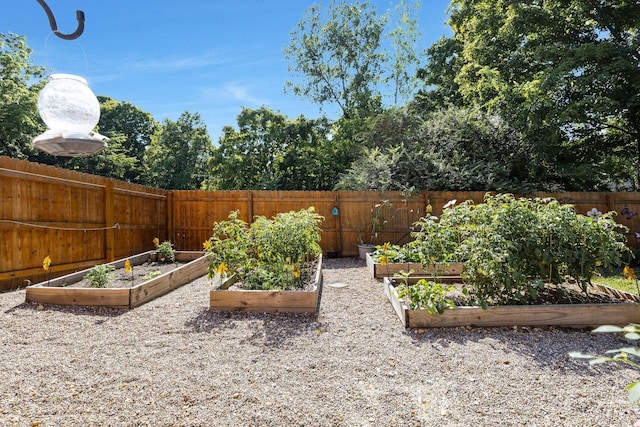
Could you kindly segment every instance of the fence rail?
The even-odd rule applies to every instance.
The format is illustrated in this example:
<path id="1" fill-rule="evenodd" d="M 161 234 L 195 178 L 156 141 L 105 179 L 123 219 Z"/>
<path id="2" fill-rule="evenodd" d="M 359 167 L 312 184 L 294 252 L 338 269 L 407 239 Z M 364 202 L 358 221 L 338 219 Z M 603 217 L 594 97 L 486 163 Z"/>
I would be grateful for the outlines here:
<path id="1" fill-rule="evenodd" d="M 336 252 L 342 256 L 356 256 L 358 242 L 380 244 L 388 241 L 401 244 L 409 240 L 411 225 L 426 214 L 428 205 L 435 216 L 439 214 L 449 200 L 482 202 L 485 192 L 421 192 L 407 197 L 400 192 L 300 191 L 167 191 L 4 157 L 0 157 L 0 290 L 24 286 L 26 280 L 37 282 L 138 253 L 153 249 L 153 237 L 172 241 L 177 250 L 201 250 L 203 242 L 210 237 L 213 223 L 226 219 L 231 211 L 240 211 L 240 218 L 248 222 L 256 216 L 272 217 L 276 214 L 313 206 L 324 219 L 321 245 L 324 251 Z M 564 203 L 573 203 L 577 212 L 585 214 L 594 208 L 602 212 L 613 211 L 623 213 L 616 218 L 618 222 L 628 227 L 628 245 L 637 248 L 636 233 L 640 231 L 640 193 L 599 193 L 534 193 L 534 197 L 553 197 Z M 48 254 L 53 263 L 48 273 L 43 270 L 42 261 Z M 372 230 L 372 216 L 380 226 Z"/>

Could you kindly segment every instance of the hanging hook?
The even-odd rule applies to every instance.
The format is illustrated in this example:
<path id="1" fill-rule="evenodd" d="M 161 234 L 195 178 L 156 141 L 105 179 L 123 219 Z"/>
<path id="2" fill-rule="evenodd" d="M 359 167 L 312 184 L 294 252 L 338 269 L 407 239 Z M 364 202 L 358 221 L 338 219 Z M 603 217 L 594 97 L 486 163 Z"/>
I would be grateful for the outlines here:
<path id="1" fill-rule="evenodd" d="M 76 10 L 76 18 L 78 22 L 78 26 L 76 30 L 72 33 L 68 34 L 63 34 L 58 30 L 56 20 L 50 8 L 47 3 L 43 0 L 36 0 L 42 7 L 47 15 L 51 29 L 57 36 L 65 40 L 72 40 L 76 39 L 81 36 L 84 30 L 85 16 L 83 11 Z"/>

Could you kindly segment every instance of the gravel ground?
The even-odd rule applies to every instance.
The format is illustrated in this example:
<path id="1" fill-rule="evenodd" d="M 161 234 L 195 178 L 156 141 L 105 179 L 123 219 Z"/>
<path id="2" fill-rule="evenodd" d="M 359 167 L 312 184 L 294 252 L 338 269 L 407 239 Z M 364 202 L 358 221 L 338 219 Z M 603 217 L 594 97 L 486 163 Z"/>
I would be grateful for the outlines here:
<path id="1" fill-rule="evenodd" d="M 381 282 L 369 277 L 364 262 L 352 259 L 325 260 L 323 301 L 319 316 L 275 314 L 221 313 L 208 311 L 209 280 L 204 277 L 133 310 L 73 308 L 24 303 L 24 290 L 0 293 L 0 426 L 544 426 L 630 426 L 640 418 L 639 409 L 628 401 L 623 387 L 636 378 L 636 372 L 622 366 L 590 367 L 584 362 L 567 358 L 569 350 L 598 353 L 625 345 L 624 338 L 610 335 L 591 335 L 589 331 L 552 328 L 462 328 L 426 330 L 423 334 L 403 328 L 384 295 Z"/>

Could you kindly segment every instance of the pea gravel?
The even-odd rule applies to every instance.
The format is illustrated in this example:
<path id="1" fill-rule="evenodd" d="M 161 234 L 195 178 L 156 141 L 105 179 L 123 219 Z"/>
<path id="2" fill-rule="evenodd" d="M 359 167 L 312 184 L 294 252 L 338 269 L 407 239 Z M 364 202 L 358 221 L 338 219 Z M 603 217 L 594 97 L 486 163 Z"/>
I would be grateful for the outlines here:
<path id="1" fill-rule="evenodd" d="M 209 279 L 201 278 L 131 311 L 24 304 L 24 289 L 0 294 L 0 426 L 630 426 L 640 418 L 639 408 L 628 402 L 624 387 L 637 377 L 634 371 L 623 366 L 590 367 L 585 361 L 567 358 L 568 351 L 599 353 L 628 344 L 621 336 L 593 335 L 588 331 L 553 328 L 460 328 L 417 331 L 404 330 L 384 295 L 381 282 L 370 277 L 362 261 L 351 259 L 325 259 L 322 302 L 319 316 L 275 314 L 219 313 L 208 310 Z"/>

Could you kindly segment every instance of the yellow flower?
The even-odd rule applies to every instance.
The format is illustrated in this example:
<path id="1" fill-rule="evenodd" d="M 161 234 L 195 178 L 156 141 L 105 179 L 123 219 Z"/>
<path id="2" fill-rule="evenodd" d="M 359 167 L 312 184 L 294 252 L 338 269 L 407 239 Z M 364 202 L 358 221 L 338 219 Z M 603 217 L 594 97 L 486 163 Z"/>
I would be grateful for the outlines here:
<path id="1" fill-rule="evenodd" d="M 628 281 L 632 282 L 632 281 L 636 280 L 636 276 L 635 271 L 634 269 L 628 266 L 625 266 L 623 270 L 623 272 Z"/>
<path id="2" fill-rule="evenodd" d="M 218 265 L 217 270 L 216 269 L 217 274 L 224 275 L 227 273 L 228 269 L 227 263 L 223 262 L 222 263 Z"/>
<path id="3" fill-rule="evenodd" d="M 203 249 L 207 251 L 211 249 L 212 245 L 212 244 L 210 240 L 207 240 L 203 242 Z"/>
<path id="4" fill-rule="evenodd" d="M 386 266 L 389 262 L 389 258 L 387 255 L 383 255 L 378 258 L 378 261 L 381 266 Z"/>
<path id="5" fill-rule="evenodd" d="M 124 271 L 127 273 L 131 273 L 132 271 L 132 267 L 131 263 L 129 259 L 127 259 L 124 264 Z"/>
<path id="6" fill-rule="evenodd" d="M 49 255 L 48 255 L 44 258 L 43 263 L 43 269 L 46 271 L 48 271 L 51 264 L 51 259 Z"/>
<path id="7" fill-rule="evenodd" d="M 294 277 L 299 278 L 300 276 L 300 272 L 299 267 L 297 264 L 293 266 L 293 273 Z"/>
<path id="8" fill-rule="evenodd" d="M 156 247 L 159 245 L 159 239 L 158 237 L 154 237 L 153 242 Z"/>
<path id="9" fill-rule="evenodd" d="M 390 249 L 390 244 L 389 242 L 385 242 L 383 245 L 383 250 L 385 251 L 389 251 Z"/>

